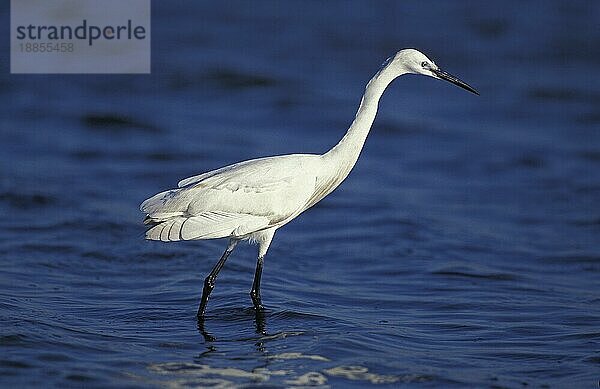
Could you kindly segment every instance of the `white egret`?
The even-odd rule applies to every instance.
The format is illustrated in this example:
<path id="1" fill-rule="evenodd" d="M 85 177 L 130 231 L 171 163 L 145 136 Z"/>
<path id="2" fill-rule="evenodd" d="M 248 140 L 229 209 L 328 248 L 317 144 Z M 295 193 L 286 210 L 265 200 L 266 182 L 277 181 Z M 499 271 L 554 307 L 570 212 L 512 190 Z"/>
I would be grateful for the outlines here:
<path id="1" fill-rule="evenodd" d="M 209 296 L 214 287 L 216 278 L 228 257 L 240 241 L 247 240 L 258 244 L 258 256 L 254 279 L 250 294 L 256 311 L 262 308 L 260 289 L 263 261 L 276 230 L 289 222 L 333 191 L 348 175 L 358 159 L 377 112 L 379 100 L 387 86 L 397 77 L 406 74 L 418 74 L 448 81 L 473 93 L 478 94 L 471 86 L 443 71 L 431 60 L 416 49 L 403 49 L 388 59 L 367 85 L 355 118 L 343 138 L 331 149 L 322 155 L 312 154 L 296 154 L 267 157 L 241 162 L 182 180 L 177 188 L 162 192 L 144 201 L 139 208 L 147 215 L 144 223 L 150 225 L 145 237 L 151 240 L 172 241 L 229 238 L 229 244 L 221 257 L 205 280 L 202 296 L 198 311 L 199 319 L 204 316 Z"/>

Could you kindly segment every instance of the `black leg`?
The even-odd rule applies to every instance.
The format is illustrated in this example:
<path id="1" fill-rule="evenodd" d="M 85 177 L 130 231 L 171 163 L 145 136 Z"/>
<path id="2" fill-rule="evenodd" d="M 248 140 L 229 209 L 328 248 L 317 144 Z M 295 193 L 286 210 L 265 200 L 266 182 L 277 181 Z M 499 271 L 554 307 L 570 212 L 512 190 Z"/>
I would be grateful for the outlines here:
<path id="1" fill-rule="evenodd" d="M 197 327 L 199 331 L 204 338 L 206 342 L 213 342 L 217 339 L 205 330 L 205 321 L 204 317 L 198 316 L 197 319 Z"/>
<path id="2" fill-rule="evenodd" d="M 254 279 L 252 288 L 250 294 L 252 300 L 255 308 L 257 311 L 263 308 L 261 300 L 260 291 L 260 287 L 264 256 L 258 256 Z"/>
<path id="3" fill-rule="evenodd" d="M 204 317 L 205 312 L 208 301 L 210 294 L 214 288 L 216 279 L 220 271 L 224 265 L 228 257 L 233 250 L 237 244 L 237 241 L 231 241 L 227 248 L 217 263 L 213 268 L 210 273 L 205 279 L 204 283 L 203 292 L 200 304 L 198 309 L 197 316 L 200 318 Z"/>
<path id="4" fill-rule="evenodd" d="M 256 309 L 255 312 L 255 319 L 256 333 L 263 335 L 267 335 L 266 327 L 266 323 L 265 314 L 264 310 L 260 309 Z"/>

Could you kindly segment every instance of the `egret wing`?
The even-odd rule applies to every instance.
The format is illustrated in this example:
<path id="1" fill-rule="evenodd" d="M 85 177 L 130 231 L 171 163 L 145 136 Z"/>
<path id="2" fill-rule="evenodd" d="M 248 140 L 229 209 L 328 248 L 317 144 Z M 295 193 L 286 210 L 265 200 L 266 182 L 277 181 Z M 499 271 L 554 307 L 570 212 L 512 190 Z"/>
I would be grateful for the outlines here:
<path id="1" fill-rule="evenodd" d="M 290 155 L 249 161 L 241 165 L 213 174 L 186 186 L 180 190 L 194 193 L 189 209 L 193 214 L 208 210 L 218 210 L 256 215 L 267 216 L 273 221 L 279 221 L 286 218 L 307 203 L 315 188 L 315 169 L 317 162 L 316 156 L 308 155 Z"/>
<path id="2" fill-rule="evenodd" d="M 234 236 L 241 236 L 276 224 L 301 211 L 315 190 L 315 171 L 318 156 L 310 155 L 289 155 L 248 161 L 233 165 L 184 180 L 180 181 L 180 188 L 159 193 L 141 204 L 141 210 L 148 214 L 147 224 L 158 224 L 148 231 L 149 239 L 157 239 L 168 240 L 178 236 L 187 239 L 211 239 L 229 231 Z M 216 224 L 205 225 L 206 218 L 216 218 L 215 214 L 225 219 Z M 187 231 L 194 226 L 193 233 Z"/>
<path id="3" fill-rule="evenodd" d="M 146 233 L 146 238 L 151 240 L 172 241 L 200 239 L 211 239 L 235 236 L 243 236 L 247 234 L 267 227 L 270 221 L 265 217 L 241 214 L 222 212 L 203 212 L 199 214 L 191 217 L 186 217 L 180 216 L 171 218 L 157 224 L 149 229 Z"/>
<path id="4" fill-rule="evenodd" d="M 181 188 L 192 186 L 208 180 L 211 178 L 220 180 L 235 177 L 243 176 L 278 163 L 292 156 L 278 156 L 261 158 L 244 161 L 230 165 L 194 176 L 179 181 L 178 187 Z"/>

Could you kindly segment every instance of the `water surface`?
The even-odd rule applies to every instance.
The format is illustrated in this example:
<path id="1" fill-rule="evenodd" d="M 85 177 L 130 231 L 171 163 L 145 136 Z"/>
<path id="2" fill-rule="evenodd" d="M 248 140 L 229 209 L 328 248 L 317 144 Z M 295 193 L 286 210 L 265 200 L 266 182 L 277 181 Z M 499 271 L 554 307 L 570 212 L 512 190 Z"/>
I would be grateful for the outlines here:
<path id="1" fill-rule="evenodd" d="M 598 3 L 582 1 L 506 2 L 499 4 L 464 2 L 301 2 L 226 2 L 208 6 L 191 2 L 153 3 L 153 73 L 149 76 L 10 76 L 5 55 L 0 76 L 0 291 L 0 382 L 3 386 L 118 387 L 252 386 L 417 387 L 595 387 L 600 376 L 600 132 L 600 107 Z M 248 295 L 255 264 L 255 249 L 239 245 L 220 275 L 204 324 L 194 319 L 203 279 L 225 248 L 223 240 L 166 244 L 144 241 L 138 204 L 151 194 L 174 186 L 179 179 L 244 159 L 296 152 L 323 152 L 338 141 L 351 121 L 366 82 L 386 57 L 403 47 L 419 47 L 445 68 L 480 89 L 481 98 L 425 77 L 405 77 L 395 82 L 383 98 L 376 124 L 355 170 L 336 192 L 279 231 L 266 259 L 262 293 L 267 311 L 256 317 Z"/>

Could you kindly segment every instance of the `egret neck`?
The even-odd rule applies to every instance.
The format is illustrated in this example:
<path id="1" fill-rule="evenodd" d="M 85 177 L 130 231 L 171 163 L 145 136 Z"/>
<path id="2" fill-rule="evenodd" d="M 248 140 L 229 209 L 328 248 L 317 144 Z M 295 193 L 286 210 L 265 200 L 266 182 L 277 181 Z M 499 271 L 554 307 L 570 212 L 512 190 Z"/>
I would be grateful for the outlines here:
<path id="1" fill-rule="evenodd" d="M 377 113 L 379 101 L 388 85 L 397 77 L 410 72 L 406 69 L 393 69 L 389 65 L 384 67 L 371 79 L 367 85 L 355 118 L 343 138 L 333 148 L 323 155 L 324 161 L 328 164 L 333 164 L 332 168 L 336 169 L 340 182 L 345 179 L 357 161 L 373 123 Z"/>

